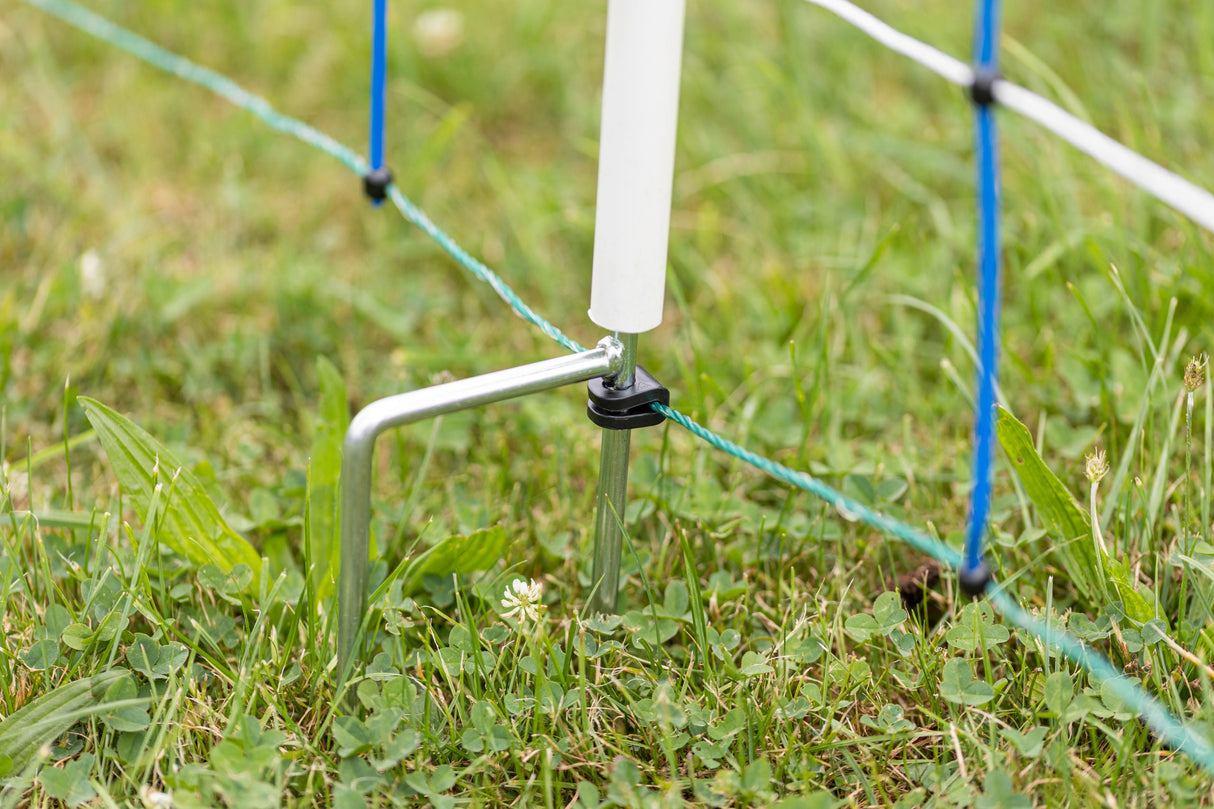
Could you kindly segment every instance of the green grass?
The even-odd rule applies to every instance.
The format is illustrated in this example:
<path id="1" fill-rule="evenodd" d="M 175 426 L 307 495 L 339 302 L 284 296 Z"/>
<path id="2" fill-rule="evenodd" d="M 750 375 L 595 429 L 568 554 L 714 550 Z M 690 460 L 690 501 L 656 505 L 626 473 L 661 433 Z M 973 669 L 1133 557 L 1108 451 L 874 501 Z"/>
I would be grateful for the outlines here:
<path id="1" fill-rule="evenodd" d="M 489 571 L 461 577 L 404 576 L 375 602 L 372 661 L 345 708 L 334 693 L 334 604 L 303 573 L 328 542 L 309 510 L 309 463 L 345 413 L 384 395 L 559 353 L 390 209 L 368 210 L 346 169 L 229 106 L 19 3 L 0 17 L 0 379 L 5 424 L 0 432 L 0 716 L 7 717 L 70 682 L 97 675 L 76 713 L 20 728 L 39 748 L 26 762 L 0 740 L 0 806 L 145 805 L 166 790 L 177 806 L 543 805 L 764 805 L 784 796 L 809 806 L 1211 805 L 1211 776 L 1160 744 L 1108 689 L 957 591 L 947 574 L 918 617 L 885 592 L 923 558 L 669 427 L 635 435 L 621 617 L 585 616 L 598 444 L 574 389 L 397 431 L 380 442 L 374 500 L 377 578 L 445 539 L 501 526 L 509 550 Z M 965 97 L 810 6 L 784 2 L 689 4 L 665 324 L 640 340 L 641 362 L 671 388 L 674 406 L 749 448 L 820 476 L 848 493 L 959 546 L 966 513 L 973 366 L 959 337 L 975 332 L 972 127 Z M 1214 240 L 1028 123 L 1001 115 L 1006 244 L 1003 391 L 1047 466 L 1088 512 L 1084 457 L 1099 444 L 1113 467 L 1096 494 L 1109 554 L 1162 613 L 1146 625 L 1130 619 L 1112 573 L 1085 590 L 1045 509 L 1036 509 L 1005 456 L 997 464 L 992 561 L 1018 601 L 1102 651 L 1171 709 L 1211 732 L 1212 579 L 1210 382 L 1196 391 L 1189 443 L 1181 376 L 1191 355 L 1212 349 Z M 468 1 L 464 42 L 447 57 L 424 58 L 411 41 L 411 19 L 433 4 L 392 3 L 388 155 L 402 189 L 536 308 L 585 345 L 602 336 L 588 318 L 603 4 Z M 1131 1 L 1079 9 L 1032 2 L 1006 9 L 1004 72 L 1204 186 L 1213 187 L 1214 13 L 1206 5 Z M 266 0 L 185 4 L 94 1 L 90 7 L 223 74 L 356 149 L 363 147 L 369 50 L 368 10 L 350 0 L 306 6 Z M 77 395 L 124 413 L 181 461 L 198 486 L 122 487 Z M 173 509 L 207 502 L 268 561 L 264 574 L 174 552 Z M 969 52 L 970 13 L 933 1 L 869 6 L 893 24 L 960 56 Z M 502 591 L 517 576 L 544 583 L 543 620 L 523 628 L 503 616 Z M 99 258 L 105 283 L 91 291 L 80 273 L 87 250 Z M 337 369 L 345 393 L 317 365 L 323 356 Z"/>

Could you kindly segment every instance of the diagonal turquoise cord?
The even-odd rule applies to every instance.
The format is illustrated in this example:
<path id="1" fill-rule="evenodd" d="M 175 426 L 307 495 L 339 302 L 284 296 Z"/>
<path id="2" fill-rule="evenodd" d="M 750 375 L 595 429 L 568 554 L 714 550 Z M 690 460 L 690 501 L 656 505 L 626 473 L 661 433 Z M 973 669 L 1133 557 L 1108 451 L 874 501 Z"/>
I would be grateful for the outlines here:
<path id="1" fill-rule="evenodd" d="M 254 115 L 273 128 L 311 145 L 336 159 L 361 176 L 367 171 L 367 164 L 361 156 L 323 133 L 295 119 L 277 112 L 269 102 L 243 88 L 226 77 L 167 50 L 91 11 L 67 0 L 25 0 L 28 4 L 59 18 L 75 27 L 125 51 L 164 71 L 206 88 Z"/>
<path id="2" fill-rule="evenodd" d="M 167 72 L 208 89 L 249 112 L 273 128 L 320 149 L 360 175 L 367 172 L 367 162 L 350 149 L 304 123 L 276 111 L 267 101 L 249 92 L 227 78 L 167 50 L 68 0 L 23 0 L 28 3 Z M 1064 631 L 1052 629 L 1020 608 L 1002 589 L 988 590 L 988 599 L 1010 622 L 1066 655 L 1100 681 L 1104 681 L 1144 719 L 1161 740 L 1186 754 L 1209 772 L 1214 774 L 1214 750 L 1203 736 L 1187 727 L 1140 686 L 1116 670 L 1111 663 Z M 913 527 L 868 508 L 810 476 L 740 447 L 672 408 L 654 404 L 654 409 L 707 443 L 788 484 L 804 490 L 849 515 L 928 554 L 956 570 L 963 558 L 957 551 Z M 395 186 L 390 186 L 388 194 L 403 216 L 426 233 L 468 271 L 490 286 L 518 315 L 572 352 L 583 348 L 523 302 L 499 276 L 457 244 Z"/>
<path id="3" fill-rule="evenodd" d="M 367 162 L 357 153 L 307 124 L 277 111 L 268 101 L 246 90 L 228 78 L 169 51 L 89 10 L 67 0 L 24 0 L 30 4 L 173 75 L 208 89 L 255 116 L 276 130 L 292 136 L 334 158 L 361 176 L 369 170 Z M 572 352 L 583 351 L 583 347 L 565 335 L 554 325 L 534 312 L 499 276 L 472 256 L 432 222 L 429 217 L 395 186 L 389 186 L 389 196 L 404 217 L 428 235 L 459 263 L 492 288 L 520 317 L 536 326 L 546 335 Z"/>
<path id="4" fill-rule="evenodd" d="M 904 542 L 956 570 L 961 566 L 962 556 L 958 551 L 917 529 L 865 506 L 806 473 L 791 468 L 747 450 L 703 426 L 678 411 L 656 403 L 653 408 L 712 446 L 747 463 L 777 479 L 808 492 L 831 505 L 847 517 L 852 517 Z"/>
<path id="5" fill-rule="evenodd" d="M 1008 621 L 1061 653 L 1087 671 L 1096 682 L 1105 683 L 1142 719 L 1158 738 L 1174 749 L 1181 751 L 1208 772 L 1214 774 L 1214 749 L 1205 734 L 1189 728 L 1136 682 L 1117 669 L 1101 654 L 1091 649 L 1065 630 L 1054 628 L 1026 611 L 1002 589 L 995 585 L 987 591 L 987 599 Z"/>
<path id="6" fill-rule="evenodd" d="M 462 266 L 487 285 L 523 319 L 540 329 L 544 334 L 572 352 L 580 352 L 586 349 L 561 332 L 555 325 L 532 310 L 501 277 L 471 255 L 451 237 L 434 224 L 431 219 L 393 184 L 388 190 L 389 197 L 406 219 L 427 234 Z"/>
<path id="7" fill-rule="evenodd" d="M 1160 739 L 1186 754 L 1209 772 L 1214 773 L 1214 749 L 1204 736 L 1188 728 L 1137 683 L 1120 672 L 1103 656 L 1083 644 L 1064 630 L 1053 628 L 1024 610 L 1002 589 L 995 585 L 987 591 L 987 599 L 1009 622 L 1057 650 L 1089 672 L 1097 681 L 1109 683 L 1112 690 L 1142 718 Z M 865 507 L 810 476 L 744 449 L 668 407 L 654 405 L 655 409 L 716 448 L 746 462 L 777 479 L 809 492 L 839 509 L 943 562 L 956 572 L 964 559 L 959 552 L 910 526 Z"/>

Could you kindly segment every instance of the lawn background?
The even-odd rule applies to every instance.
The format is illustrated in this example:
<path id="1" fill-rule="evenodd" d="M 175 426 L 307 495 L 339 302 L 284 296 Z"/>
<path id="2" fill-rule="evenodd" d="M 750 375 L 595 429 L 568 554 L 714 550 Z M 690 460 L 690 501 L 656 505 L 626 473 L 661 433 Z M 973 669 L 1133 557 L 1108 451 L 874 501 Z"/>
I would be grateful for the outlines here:
<path id="1" fill-rule="evenodd" d="M 61 753 L 92 756 L 90 788 L 122 802 L 144 786 L 209 803 L 245 795 L 309 806 L 365 793 L 382 802 L 430 800 L 411 774 L 449 765 L 459 783 L 430 791 L 466 802 L 567 805 L 582 782 L 622 805 L 666 798 L 740 803 L 823 789 L 854 805 L 997 802 L 1004 787 L 1043 805 L 1209 801 L 1209 781 L 1117 713 L 1068 719 L 1043 694 L 1050 673 L 1074 671 L 1015 635 L 986 654 L 947 640 L 963 605 L 942 587 L 943 624 L 898 624 L 912 646 L 845 628 L 921 558 L 669 428 L 634 437 L 630 559 L 622 627 L 597 631 L 573 622 L 585 596 L 598 444 L 574 389 L 391 434 L 377 466 L 375 536 L 389 565 L 439 538 L 501 524 L 512 551 L 480 586 L 435 584 L 388 608 L 409 616 L 385 654 L 421 695 L 407 706 L 362 705 L 371 717 L 403 712 L 376 745 L 419 732 L 417 749 L 372 777 L 367 752 L 335 740 L 323 623 L 303 622 L 280 593 L 275 604 L 227 595 L 171 561 L 137 582 L 131 542 L 107 531 L 129 595 L 146 608 L 113 648 L 128 650 L 138 632 L 164 645 L 180 611 L 232 624 L 231 644 L 179 640 L 192 654 L 170 682 L 134 677 L 178 731 L 149 737 L 94 718 Z M 6 0 L 0 22 L 0 378 L 4 399 L 5 495 L 13 509 L 119 512 L 118 486 L 97 441 L 73 446 L 70 481 L 62 440 L 90 427 L 74 396 L 93 396 L 132 418 L 187 461 L 233 524 L 283 571 L 300 567 L 307 460 L 318 423 L 318 356 L 335 363 L 353 408 L 392 393 L 554 355 L 557 351 L 391 210 L 369 210 L 345 169 L 233 108 L 23 5 Z M 687 22 L 666 322 L 640 342 L 640 360 L 672 389 L 674 405 L 750 448 L 816 474 L 882 509 L 957 542 L 966 514 L 972 365 L 956 334 L 974 334 L 973 138 L 965 96 L 802 2 L 692 4 Z M 1212 239 L 1029 123 L 1001 115 L 1006 241 L 1003 390 L 1049 465 L 1084 504 L 1083 456 L 1098 442 L 1116 462 L 1135 447 L 1112 542 L 1167 605 L 1180 605 L 1191 570 L 1170 563 L 1189 493 L 1209 535 L 1208 423 L 1198 423 L 1191 470 L 1173 416 L 1185 362 L 1210 347 Z M 587 318 L 604 5 L 463 2 L 464 39 L 444 57 L 422 55 L 411 22 L 433 4 L 393 3 L 388 111 L 388 156 L 402 190 L 540 311 L 585 344 L 601 336 Z M 1214 9 L 1208 4 L 1124 2 L 1078 9 L 1026 2 L 1006 8 L 1003 72 L 1206 187 L 1214 186 L 1209 96 L 1214 88 Z M 370 17 L 363 3 L 252 3 L 96 2 L 89 7 L 225 75 L 357 149 L 364 140 Z M 95 531 L 34 529 L 12 518 L 5 527 L 4 656 L 0 713 L 108 663 L 110 648 L 60 649 L 60 663 L 38 669 L 22 658 L 40 638 L 62 640 L 52 603 L 89 627 L 98 622 L 95 573 L 71 570 L 72 547 L 109 564 Z M 1048 554 L 1040 523 L 1000 460 L 993 518 L 1001 578 L 1016 578 L 1022 602 L 1099 618 L 1108 605 L 1082 603 Z M 872 5 L 890 23 L 961 57 L 969 51 L 971 15 L 948 3 Z M 528 646 L 508 632 L 493 597 L 516 574 L 545 582 L 550 619 Z M 1176 708 L 1209 717 L 1206 680 L 1192 689 L 1164 681 L 1180 660 L 1158 643 L 1117 655 Z M 940 698 L 946 662 L 963 657 L 1000 696 L 977 708 Z M 481 636 L 503 645 L 497 667 L 452 679 L 437 655 Z M 694 639 L 682 542 L 690 553 L 716 643 L 705 666 Z M 577 692 L 579 718 L 506 699 L 539 699 L 550 680 L 536 661 L 561 659 L 561 693 Z M 464 736 L 482 702 L 511 739 L 503 750 L 472 750 Z M 657 650 L 637 641 L 650 591 L 677 629 Z M 49 802 L 55 788 L 39 780 L 13 786 L 5 799 Z M 1178 632 L 1200 658 L 1211 656 L 1204 622 Z M 233 776 L 224 749 L 272 751 Z M 151 585 L 157 574 L 194 586 L 179 603 Z M 80 269 L 86 251 L 96 255 L 105 282 L 90 290 Z M 1161 384 L 1147 385 L 1154 360 L 1137 321 L 1165 356 Z M 252 627 L 260 614 L 281 634 L 275 653 Z M 750 652 L 772 671 L 734 677 Z M 1164 508 L 1144 507 L 1155 480 L 1162 480 Z M 248 720 L 284 738 L 262 746 Z M 1045 728 L 1039 750 L 1012 738 Z M 136 539 L 144 515 L 126 509 Z M 292 663 L 304 674 L 279 688 Z M 652 703 L 675 706 L 658 722 Z"/>

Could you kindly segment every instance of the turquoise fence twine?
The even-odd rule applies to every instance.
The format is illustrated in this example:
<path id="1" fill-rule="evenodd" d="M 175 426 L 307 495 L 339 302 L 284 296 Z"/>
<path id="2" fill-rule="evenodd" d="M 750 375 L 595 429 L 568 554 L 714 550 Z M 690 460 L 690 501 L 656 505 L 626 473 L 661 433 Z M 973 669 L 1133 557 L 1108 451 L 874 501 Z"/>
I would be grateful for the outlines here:
<path id="1" fill-rule="evenodd" d="M 23 0 L 28 4 L 40 9 L 179 78 L 204 87 L 249 112 L 274 129 L 294 137 L 334 158 L 361 177 L 368 169 L 366 161 L 352 150 L 304 123 L 275 110 L 271 104 L 222 75 L 171 52 L 68 0 Z M 1177 719 L 1169 710 L 1097 652 L 1063 630 L 1051 627 L 1023 610 L 1005 591 L 996 587 L 987 592 L 989 601 L 1009 622 L 1075 662 L 1099 682 L 1108 682 L 1113 691 L 1137 713 L 1163 742 L 1184 753 L 1205 770 L 1214 775 L 1214 750 L 1207 739 Z M 789 485 L 799 488 L 831 505 L 847 517 L 856 519 L 937 559 L 956 571 L 964 561 L 961 553 L 920 530 L 859 503 L 804 472 L 793 469 L 741 447 L 672 408 L 654 404 L 654 409 L 708 444 Z M 519 316 L 570 351 L 582 351 L 581 346 L 528 306 L 499 276 L 456 243 L 395 186 L 389 186 L 388 195 L 404 218 L 418 227 L 467 270 L 490 287 Z"/>
<path id="2" fill-rule="evenodd" d="M 268 101 L 246 90 L 226 77 L 167 50 L 95 13 L 67 0 L 24 0 L 28 3 L 166 72 L 211 91 L 253 115 L 271 127 L 314 147 L 338 161 L 361 177 L 370 169 L 368 163 L 351 149 L 303 122 L 278 112 Z M 404 217 L 424 232 L 461 265 L 491 287 L 518 315 L 571 352 L 583 351 L 583 347 L 565 335 L 553 324 L 533 311 L 500 277 L 470 254 L 430 220 L 431 219 L 393 184 L 388 191 L 389 197 Z"/>
<path id="3" fill-rule="evenodd" d="M 660 404 L 653 404 L 652 408 L 715 448 L 743 461 L 776 479 L 806 491 L 834 507 L 845 517 L 853 518 L 904 542 L 956 570 L 960 568 L 963 560 L 962 554 L 931 536 L 896 519 L 880 513 L 838 491 L 807 473 L 793 469 L 744 448 L 703 426 L 677 410 Z"/>
<path id="4" fill-rule="evenodd" d="M 166 72 L 210 90 L 238 107 L 251 113 L 273 128 L 309 144 L 339 161 L 361 176 L 367 171 L 367 164 L 360 155 L 328 136 L 300 121 L 277 112 L 269 102 L 250 92 L 226 77 L 167 50 L 91 11 L 67 0 L 24 0 L 29 4 L 60 19 L 97 38 L 121 49 Z"/>
<path id="5" fill-rule="evenodd" d="M 441 248 L 478 279 L 489 285 L 500 298 L 512 308 L 517 315 L 538 328 L 542 333 L 572 352 L 579 352 L 585 350 L 580 344 L 567 336 L 557 327 L 528 306 L 500 276 L 470 254 L 451 237 L 434 224 L 426 214 L 402 193 L 397 186 L 393 185 L 388 188 L 389 197 L 404 217 L 433 239 Z"/>

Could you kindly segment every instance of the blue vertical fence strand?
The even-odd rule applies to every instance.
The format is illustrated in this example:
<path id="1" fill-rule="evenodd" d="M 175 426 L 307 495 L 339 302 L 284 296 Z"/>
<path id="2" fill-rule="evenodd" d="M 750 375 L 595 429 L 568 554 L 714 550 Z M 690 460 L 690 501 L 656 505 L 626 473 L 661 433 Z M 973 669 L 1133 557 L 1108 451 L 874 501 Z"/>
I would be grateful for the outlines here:
<path id="1" fill-rule="evenodd" d="M 975 61 L 980 66 L 990 68 L 995 67 L 997 60 L 997 44 L 998 22 L 1000 7 L 998 0 L 980 0 L 978 9 L 979 15 L 977 22 L 975 49 Z"/>
<path id="2" fill-rule="evenodd" d="M 1000 297 L 1000 197 L 996 129 L 991 105 L 983 103 L 975 106 L 975 144 L 977 153 L 979 286 L 978 349 L 978 393 L 975 406 L 973 471 L 970 516 L 966 542 L 965 565 L 968 570 L 976 570 L 982 564 L 984 535 L 990 507 L 994 425 L 995 390 L 997 381 Z M 996 64 L 996 51 L 998 3 L 993 0 L 984 0 L 979 4 L 975 48 L 976 69 L 981 72 L 993 71 Z"/>
<path id="3" fill-rule="evenodd" d="M 975 109 L 979 184 L 979 277 L 978 392 L 975 410 L 972 504 L 966 547 L 966 567 L 972 570 L 981 564 L 983 553 L 983 540 L 991 500 L 991 473 L 994 437 L 994 413 L 999 345 L 999 322 L 1001 277 L 999 251 L 999 199 L 996 136 L 992 108 L 984 105 Z"/>
<path id="4" fill-rule="evenodd" d="M 371 170 L 381 169 L 384 165 L 385 110 L 386 84 L 386 32 L 387 0 L 374 0 L 373 44 L 372 51 L 370 109 L 369 160 Z M 382 200 L 372 200 L 375 206 L 382 205 Z"/>
<path id="5" fill-rule="evenodd" d="M 69 0 L 23 0 L 28 3 L 168 73 L 217 93 L 278 131 L 288 134 L 322 151 L 360 175 L 369 169 L 362 157 L 340 143 L 300 121 L 280 113 L 268 103 L 223 76 L 164 49 Z M 1022 609 L 1002 588 L 987 591 L 988 600 L 1007 620 L 1089 672 L 1096 682 L 1110 681 L 1113 688 L 1163 740 L 1185 754 L 1209 773 L 1214 774 L 1214 748 L 1204 734 L 1178 720 L 1165 706 L 1099 654 L 1059 627 L 1048 625 Z M 965 559 L 949 546 L 915 528 L 854 501 L 811 476 L 744 449 L 672 408 L 654 403 L 653 408 L 700 439 L 783 482 L 806 491 L 867 524 L 957 569 Z M 425 232 L 466 269 L 488 285 L 519 315 L 569 350 L 578 351 L 581 347 L 522 301 L 502 279 L 457 244 L 393 185 L 387 192 L 404 217 Z M 995 164 L 992 148 L 990 166 Z"/>

